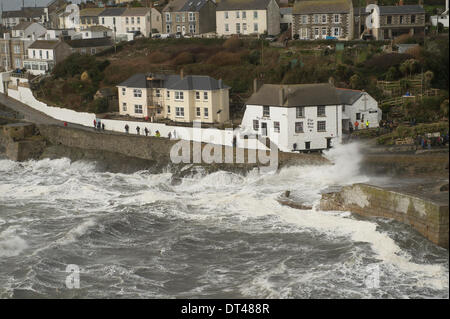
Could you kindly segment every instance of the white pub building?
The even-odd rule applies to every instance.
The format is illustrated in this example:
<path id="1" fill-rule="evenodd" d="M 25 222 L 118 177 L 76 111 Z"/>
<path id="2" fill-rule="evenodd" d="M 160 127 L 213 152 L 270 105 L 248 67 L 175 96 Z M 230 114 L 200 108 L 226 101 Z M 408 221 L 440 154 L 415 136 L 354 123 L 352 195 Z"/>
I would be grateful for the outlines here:
<path id="1" fill-rule="evenodd" d="M 277 144 L 279 149 L 285 152 L 319 150 L 327 149 L 341 142 L 343 130 L 348 129 L 348 122 L 356 117 L 356 113 L 361 113 L 358 106 L 353 107 L 353 103 L 360 103 L 365 94 L 356 94 L 356 92 L 344 92 L 327 83 L 321 84 L 308 84 L 282 85 L 264 84 L 259 88 L 255 79 L 254 88 L 254 93 L 246 103 L 246 110 L 241 125 L 240 139 L 266 138 Z M 373 109 L 377 111 L 376 118 L 382 115 L 376 104 Z M 378 121 L 374 121 L 369 127 L 378 127 Z M 342 127 L 347 124 L 347 128 Z"/>

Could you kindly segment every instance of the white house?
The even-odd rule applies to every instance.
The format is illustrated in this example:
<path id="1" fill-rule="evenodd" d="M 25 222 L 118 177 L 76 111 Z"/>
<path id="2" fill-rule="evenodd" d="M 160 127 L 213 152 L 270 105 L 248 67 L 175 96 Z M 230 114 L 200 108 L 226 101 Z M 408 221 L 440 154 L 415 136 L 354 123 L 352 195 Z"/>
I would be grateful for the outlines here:
<path id="1" fill-rule="evenodd" d="M 360 129 L 366 127 L 365 123 L 369 120 L 369 128 L 377 128 L 382 118 L 382 111 L 378 106 L 378 102 L 371 96 L 367 92 L 363 91 L 337 88 L 336 90 L 342 104 L 342 112 L 343 110 L 342 122 L 343 130 L 348 130 L 350 122 L 354 128 L 354 123 L 358 120 Z"/>
<path id="2" fill-rule="evenodd" d="M 81 39 L 90 39 L 101 38 L 112 37 L 112 30 L 106 27 L 102 26 L 92 26 L 88 28 L 80 31 L 81 37 Z"/>
<path id="3" fill-rule="evenodd" d="M 438 15 L 432 16 L 430 17 L 430 21 L 433 26 L 438 26 L 438 23 L 442 23 L 442 25 L 446 28 L 450 27 L 449 26 L 449 0 L 446 0 L 446 4 L 445 11 Z"/>
<path id="4" fill-rule="evenodd" d="M 280 9 L 276 0 L 243 0 L 239 1 L 231 0 L 223 0 L 218 3 L 216 11 L 216 32 L 218 36 L 223 36 L 239 34 L 247 35 L 248 34 L 259 34 L 278 35 L 280 32 Z"/>
<path id="5" fill-rule="evenodd" d="M 98 24 L 112 30 L 114 36 L 118 34 L 123 34 L 127 31 L 121 29 L 123 28 L 122 27 L 121 18 L 126 9 L 127 8 L 107 8 L 99 14 L 98 19 Z"/>
<path id="6" fill-rule="evenodd" d="M 34 22 L 22 22 L 12 28 L 12 37 L 17 38 L 33 38 L 31 37 L 37 38 L 45 34 L 47 30 L 41 24 Z"/>
<path id="7" fill-rule="evenodd" d="M 340 142 L 342 135 L 342 104 L 334 86 L 328 84 L 314 84 L 280 85 L 265 84 L 259 89 L 255 80 L 254 88 L 255 92 L 246 103 L 246 110 L 241 125 L 240 139 L 244 138 L 267 137 L 278 145 L 279 149 L 286 152 L 310 150 L 320 150 L 329 148 L 334 144 Z"/>
<path id="8" fill-rule="evenodd" d="M 28 48 L 28 58 L 24 62 L 24 66 L 30 73 L 35 75 L 44 74 L 52 70 L 55 65 L 59 62 L 63 60 L 72 53 L 71 48 L 68 44 L 63 41 L 51 40 L 39 40 L 32 43 Z"/>

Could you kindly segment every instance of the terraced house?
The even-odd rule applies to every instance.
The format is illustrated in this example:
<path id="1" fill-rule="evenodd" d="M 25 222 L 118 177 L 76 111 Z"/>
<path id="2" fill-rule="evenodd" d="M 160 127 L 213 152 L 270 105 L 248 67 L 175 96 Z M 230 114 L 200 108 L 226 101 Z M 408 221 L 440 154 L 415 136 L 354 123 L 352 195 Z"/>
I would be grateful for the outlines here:
<path id="1" fill-rule="evenodd" d="M 222 80 L 217 80 L 208 76 L 202 76 L 190 75 L 184 76 L 182 71 L 179 75 L 153 74 L 136 74 L 117 86 L 118 90 L 120 114 L 136 117 L 158 119 L 167 118 L 173 121 L 180 122 L 187 122 L 200 121 L 206 123 L 222 123 L 229 120 L 229 87 L 224 84 Z"/>
<path id="2" fill-rule="evenodd" d="M 293 18 L 292 37 L 305 40 L 324 39 L 331 38 L 342 40 L 349 40 L 353 39 L 354 17 L 352 0 L 302 0 L 295 2 L 293 10 Z"/>
<path id="3" fill-rule="evenodd" d="M 102 8 L 88 8 L 80 11 L 80 29 L 83 30 L 88 28 L 92 26 L 96 26 L 99 25 L 99 15 L 106 9 Z"/>
<path id="4" fill-rule="evenodd" d="M 397 6 L 379 6 L 379 17 L 375 11 L 372 15 L 374 27 L 371 31 L 375 39 L 379 40 L 392 39 L 400 35 L 405 34 L 413 35 L 419 33 L 423 33 L 425 29 L 425 9 L 420 5 L 401 5 Z"/>
<path id="5" fill-rule="evenodd" d="M 276 0 L 221 0 L 217 6 L 216 17 L 217 25 L 216 29 L 217 35 L 222 36 L 238 34 L 259 34 L 278 35 L 280 32 L 280 18 L 281 20 L 280 9 Z"/>
<path id="6" fill-rule="evenodd" d="M 194 35 L 198 35 L 213 32 L 215 32 L 216 26 L 216 4 L 210 0 L 171 0 L 164 8 L 162 13 L 163 21 L 163 28 L 162 33 L 169 34 L 174 34 L 179 33 L 184 35 L 188 33 Z"/>

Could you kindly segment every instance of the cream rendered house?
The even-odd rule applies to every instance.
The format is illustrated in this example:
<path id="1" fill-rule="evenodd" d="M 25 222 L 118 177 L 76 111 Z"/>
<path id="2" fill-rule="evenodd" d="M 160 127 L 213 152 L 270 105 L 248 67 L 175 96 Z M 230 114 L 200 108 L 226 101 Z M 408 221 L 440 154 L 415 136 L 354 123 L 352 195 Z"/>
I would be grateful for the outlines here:
<path id="1" fill-rule="evenodd" d="M 162 26 L 162 21 L 160 12 L 153 8 L 146 8 L 141 7 L 137 8 L 127 8 L 120 18 L 120 23 L 119 32 L 123 33 L 140 31 L 145 37 L 149 37 L 152 32 L 152 29 L 156 29 L 158 33 L 161 32 Z"/>
<path id="2" fill-rule="evenodd" d="M 223 0 L 217 5 L 216 16 L 216 32 L 218 36 L 224 36 L 238 34 L 259 34 L 278 35 L 280 32 L 280 8 L 275 0 L 243 0 L 239 1 L 233 0 Z"/>
<path id="3" fill-rule="evenodd" d="M 180 75 L 148 74 L 136 74 L 117 86 L 118 88 L 120 114 L 143 118 L 150 118 L 154 119 L 167 118 L 173 121 L 180 122 L 188 122 L 199 121 L 207 123 L 223 123 L 229 120 L 229 87 L 225 85 L 222 80 L 217 80 L 207 76 L 200 76 L 190 75 L 184 76 L 182 71 Z"/>

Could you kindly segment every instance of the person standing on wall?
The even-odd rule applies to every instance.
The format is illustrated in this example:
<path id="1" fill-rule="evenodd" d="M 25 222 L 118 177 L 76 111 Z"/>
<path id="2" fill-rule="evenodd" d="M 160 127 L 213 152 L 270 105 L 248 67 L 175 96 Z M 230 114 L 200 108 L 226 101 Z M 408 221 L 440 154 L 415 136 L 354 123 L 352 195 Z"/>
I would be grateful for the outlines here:
<path id="1" fill-rule="evenodd" d="M 128 135 L 129 132 L 129 127 L 127 123 L 125 126 L 125 130 Z"/>
<path id="2" fill-rule="evenodd" d="M 149 131 L 147 127 L 145 127 L 144 131 L 146 136 L 148 136 Z"/>
<path id="3" fill-rule="evenodd" d="M 366 129 L 370 128 L 369 127 L 369 123 L 370 124 L 368 120 L 366 120 Z"/>
<path id="4" fill-rule="evenodd" d="M 357 131 L 359 126 L 359 122 L 356 120 L 354 124 L 355 126 L 355 130 Z"/>

